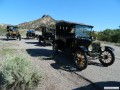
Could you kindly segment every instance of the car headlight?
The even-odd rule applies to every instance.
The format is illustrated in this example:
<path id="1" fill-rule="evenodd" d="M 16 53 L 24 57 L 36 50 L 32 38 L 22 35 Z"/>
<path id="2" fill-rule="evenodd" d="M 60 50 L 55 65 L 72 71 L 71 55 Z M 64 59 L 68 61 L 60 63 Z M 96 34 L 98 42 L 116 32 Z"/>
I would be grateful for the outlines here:
<path id="1" fill-rule="evenodd" d="M 89 51 L 92 51 L 93 47 L 92 49 L 92 45 L 91 44 L 88 48 Z"/>
<path id="2" fill-rule="evenodd" d="M 101 48 L 101 51 L 105 51 L 105 47 L 103 45 Z"/>

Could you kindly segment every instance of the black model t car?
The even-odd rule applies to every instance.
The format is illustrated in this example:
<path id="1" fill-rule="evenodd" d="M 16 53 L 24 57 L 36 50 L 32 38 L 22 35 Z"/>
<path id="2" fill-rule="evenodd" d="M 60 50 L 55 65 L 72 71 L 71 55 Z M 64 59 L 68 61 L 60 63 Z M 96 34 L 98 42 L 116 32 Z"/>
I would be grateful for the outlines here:
<path id="1" fill-rule="evenodd" d="M 26 38 L 29 38 L 27 39 L 31 38 L 35 38 L 35 30 L 28 30 L 26 34 Z"/>
<path id="2" fill-rule="evenodd" d="M 43 42 L 45 44 L 43 45 L 50 44 L 51 44 L 51 46 L 54 39 L 54 29 L 52 28 L 45 27 L 41 27 L 41 35 L 38 36 L 38 39 L 40 43 Z"/>
<path id="3" fill-rule="evenodd" d="M 6 36 L 8 41 L 10 38 L 16 38 L 20 40 L 21 40 L 21 36 L 17 28 L 19 27 L 10 25 L 8 26 L 7 27 L 7 33 Z"/>
<path id="4" fill-rule="evenodd" d="M 62 51 L 71 52 L 73 54 L 75 63 L 76 63 L 77 67 L 81 70 L 85 69 L 87 67 L 88 63 L 88 59 L 90 58 L 95 59 L 99 59 L 99 60 L 102 64 L 104 66 L 108 66 L 113 64 L 115 60 L 115 57 L 113 51 L 114 49 L 112 47 L 106 46 L 101 46 L 100 42 L 98 41 L 94 41 L 91 35 L 93 26 L 80 23 L 69 22 L 65 21 L 61 21 L 57 23 L 56 24 L 55 39 L 53 43 L 53 49 L 56 54 L 59 50 Z"/>

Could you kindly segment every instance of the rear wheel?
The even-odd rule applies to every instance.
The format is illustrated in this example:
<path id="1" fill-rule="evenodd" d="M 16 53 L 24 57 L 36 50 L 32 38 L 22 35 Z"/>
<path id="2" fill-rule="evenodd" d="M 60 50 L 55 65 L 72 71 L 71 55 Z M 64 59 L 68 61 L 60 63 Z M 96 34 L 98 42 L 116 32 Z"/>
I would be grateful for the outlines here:
<path id="1" fill-rule="evenodd" d="M 39 35 L 38 38 L 39 43 L 41 43 L 42 39 L 42 36 Z"/>
<path id="2" fill-rule="evenodd" d="M 28 38 L 28 35 L 26 33 L 26 38 Z"/>
<path id="3" fill-rule="evenodd" d="M 21 35 L 19 35 L 19 41 L 21 41 Z"/>
<path id="4" fill-rule="evenodd" d="M 9 39 L 9 35 L 7 33 L 6 37 L 8 41 Z"/>
<path id="5" fill-rule="evenodd" d="M 86 53 L 82 51 L 78 50 L 79 51 L 76 51 L 74 55 L 74 59 L 75 63 L 80 70 L 83 70 L 87 68 L 88 62 Z"/>
<path id="6" fill-rule="evenodd" d="M 47 44 L 45 39 L 43 42 L 44 46 L 48 45 Z"/>
<path id="7" fill-rule="evenodd" d="M 57 54 L 58 52 L 58 47 L 57 43 L 53 43 L 53 50 L 54 54 Z"/>
<path id="8" fill-rule="evenodd" d="M 99 61 L 101 62 L 103 66 L 109 66 L 113 64 L 115 60 L 115 58 L 114 53 L 110 50 L 105 50 L 105 51 L 100 53 L 100 57 Z"/>

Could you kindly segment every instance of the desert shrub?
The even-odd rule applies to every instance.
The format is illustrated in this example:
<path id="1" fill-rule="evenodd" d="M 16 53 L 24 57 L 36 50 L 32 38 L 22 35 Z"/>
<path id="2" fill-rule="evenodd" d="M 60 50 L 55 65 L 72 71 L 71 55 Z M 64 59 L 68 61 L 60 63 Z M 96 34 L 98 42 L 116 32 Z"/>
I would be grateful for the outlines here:
<path id="1" fill-rule="evenodd" d="M 31 62 L 29 62 L 31 61 L 27 59 L 27 57 L 19 55 L 20 56 L 13 56 L 7 55 L 7 57 L 4 63 L 3 62 L 2 70 L 0 74 L 1 88 L 0 90 L 2 89 L 5 90 L 29 90 L 33 88 L 34 85 L 35 87 L 38 83 L 41 77 L 40 72 L 36 70 L 38 70 L 35 66 L 33 67 Z"/>
<path id="2" fill-rule="evenodd" d="M 18 29 L 21 35 L 22 36 L 26 36 L 27 30 L 29 29 Z"/>
<path id="3" fill-rule="evenodd" d="M 14 49 L 7 48 L 3 46 L 1 49 L 3 50 L 0 51 L 0 55 L 4 56 L 5 55 L 9 55 L 7 54 L 12 55 L 14 53 L 15 53 L 16 50 Z"/>
<path id="4" fill-rule="evenodd" d="M 0 28 L 0 36 L 5 34 L 6 33 L 6 29 L 4 29 Z"/>

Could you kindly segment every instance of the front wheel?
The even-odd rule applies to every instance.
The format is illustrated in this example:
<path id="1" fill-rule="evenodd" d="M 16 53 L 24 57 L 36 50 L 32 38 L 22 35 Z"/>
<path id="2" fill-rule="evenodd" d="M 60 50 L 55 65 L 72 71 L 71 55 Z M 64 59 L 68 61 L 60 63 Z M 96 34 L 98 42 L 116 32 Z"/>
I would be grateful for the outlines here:
<path id="1" fill-rule="evenodd" d="M 115 58 L 114 53 L 110 50 L 105 50 L 105 51 L 100 53 L 100 57 L 99 61 L 101 62 L 103 66 L 109 66 L 113 64 L 115 60 Z"/>
<path id="2" fill-rule="evenodd" d="M 74 59 L 75 63 L 80 70 L 83 70 L 87 68 L 88 62 L 86 53 L 82 51 L 78 50 L 79 51 L 76 51 L 74 55 Z"/>
<path id="3" fill-rule="evenodd" d="M 28 34 L 26 34 L 26 38 L 28 38 Z"/>

